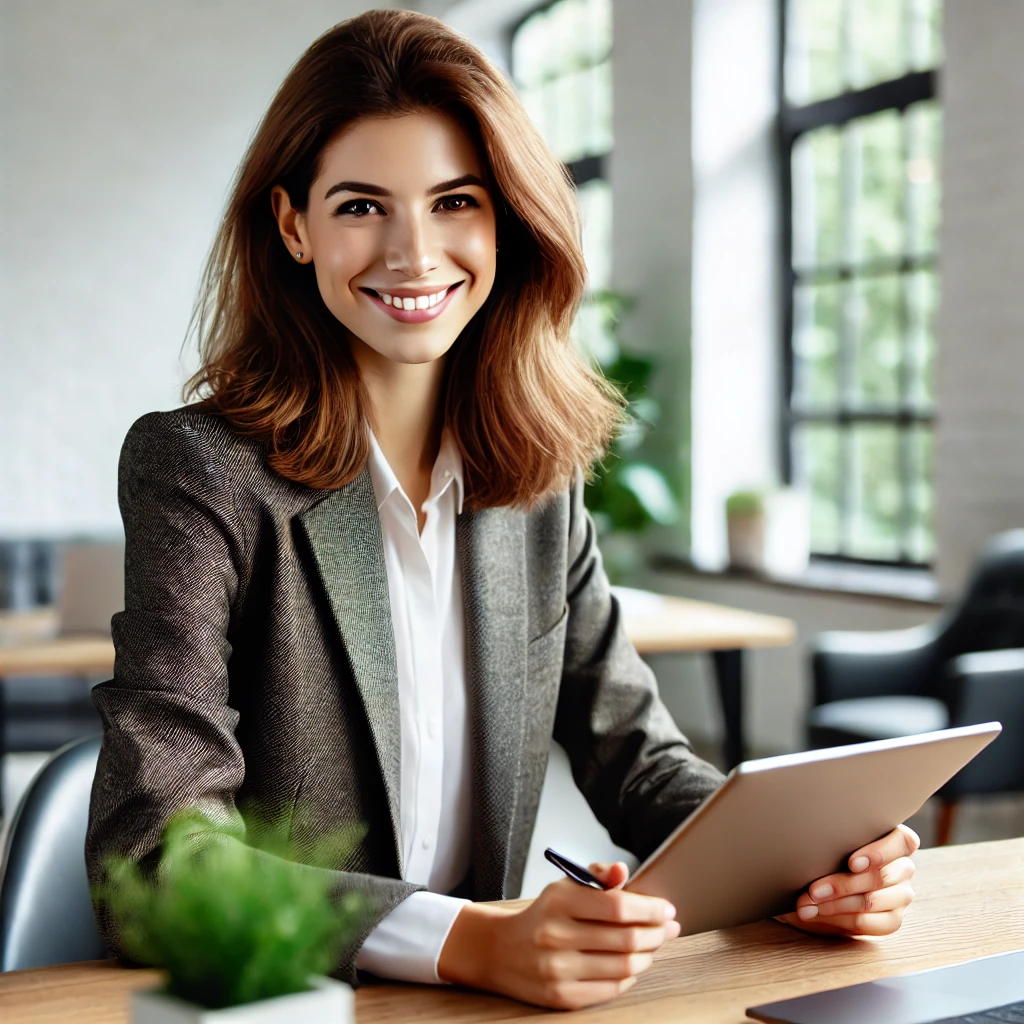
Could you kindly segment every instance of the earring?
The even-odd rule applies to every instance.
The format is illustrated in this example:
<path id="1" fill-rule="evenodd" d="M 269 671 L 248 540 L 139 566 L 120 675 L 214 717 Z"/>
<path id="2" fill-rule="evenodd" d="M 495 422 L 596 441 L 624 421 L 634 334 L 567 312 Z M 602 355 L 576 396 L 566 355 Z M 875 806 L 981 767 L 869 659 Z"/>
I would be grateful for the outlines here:
<path id="1" fill-rule="evenodd" d="M 303 252 L 299 251 L 295 253 L 295 258 L 301 260 L 303 256 Z"/>

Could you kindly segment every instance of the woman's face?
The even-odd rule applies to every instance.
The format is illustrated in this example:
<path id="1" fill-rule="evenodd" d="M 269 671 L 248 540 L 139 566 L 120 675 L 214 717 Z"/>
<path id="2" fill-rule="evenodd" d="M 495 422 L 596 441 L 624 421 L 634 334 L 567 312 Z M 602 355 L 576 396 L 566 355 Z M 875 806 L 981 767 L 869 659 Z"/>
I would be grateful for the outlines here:
<path id="1" fill-rule="evenodd" d="M 321 174 L 312 182 L 305 214 L 293 211 L 283 188 L 275 187 L 273 200 L 282 235 L 293 257 L 301 251 L 301 263 L 311 262 L 324 303 L 352 335 L 358 362 L 379 362 L 378 356 L 396 363 L 426 363 L 442 357 L 487 298 L 496 276 L 496 215 L 484 168 L 473 142 L 455 119 L 438 113 L 419 113 L 387 119 L 366 119 L 348 126 L 324 149 Z"/>

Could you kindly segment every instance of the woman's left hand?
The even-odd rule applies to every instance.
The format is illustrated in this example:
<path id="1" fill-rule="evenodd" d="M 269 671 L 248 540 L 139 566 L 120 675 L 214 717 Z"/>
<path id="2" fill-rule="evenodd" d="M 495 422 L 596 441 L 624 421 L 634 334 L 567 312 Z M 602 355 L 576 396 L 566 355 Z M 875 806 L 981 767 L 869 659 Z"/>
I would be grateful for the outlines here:
<path id="1" fill-rule="evenodd" d="M 887 935 L 899 930 L 906 910 L 914 897 L 911 881 L 916 868 L 910 856 L 920 847 L 920 838 L 911 828 L 901 824 L 889 834 L 854 852 L 848 860 L 850 871 L 829 875 L 812 883 L 798 899 L 796 912 L 781 916 L 778 920 L 815 934 L 834 935 Z"/>

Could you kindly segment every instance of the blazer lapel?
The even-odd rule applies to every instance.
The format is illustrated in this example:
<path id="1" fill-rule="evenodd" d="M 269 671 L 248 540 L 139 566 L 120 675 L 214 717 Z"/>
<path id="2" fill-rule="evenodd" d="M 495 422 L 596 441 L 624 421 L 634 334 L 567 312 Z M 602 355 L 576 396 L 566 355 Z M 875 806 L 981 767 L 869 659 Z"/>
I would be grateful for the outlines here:
<path id="1" fill-rule="evenodd" d="M 358 477 L 297 517 L 312 550 L 368 721 L 386 790 L 399 875 L 403 873 L 400 815 L 400 781 L 401 725 L 396 652 L 381 528 L 370 474 L 366 468 Z"/>
<path id="2" fill-rule="evenodd" d="M 528 637 L 524 513 L 503 507 L 464 513 L 457 519 L 457 548 L 460 564 L 464 600 L 475 823 L 473 869 L 476 898 L 490 900 L 504 898 L 515 817 L 524 723 L 527 711 L 523 705 Z"/>

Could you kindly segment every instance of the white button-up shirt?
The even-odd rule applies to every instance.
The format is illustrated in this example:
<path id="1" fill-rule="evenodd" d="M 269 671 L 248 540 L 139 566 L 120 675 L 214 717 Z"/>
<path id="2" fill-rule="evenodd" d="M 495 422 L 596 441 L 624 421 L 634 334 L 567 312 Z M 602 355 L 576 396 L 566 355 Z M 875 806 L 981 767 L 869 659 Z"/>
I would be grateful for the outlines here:
<path id="1" fill-rule="evenodd" d="M 427 515 L 421 535 L 413 506 L 383 454 L 371 430 L 369 469 L 381 523 L 397 661 L 401 724 L 400 806 L 403 878 L 427 886 L 428 892 L 415 892 L 389 913 L 366 939 L 357 958 L 357 968 L 383 976 L 411 981 L 437 982 L 437 959 L 456 915 L 466 901 L 444 895 L 461 882 L 469 871 L 471 851 L 471 783 L 462 585 L 455 545 L 456 516 L 461 513 L 464 489 L 461 456 L 449 432 L 445 429 L 432 473 L 428 497 L 421 508 Z"/>

